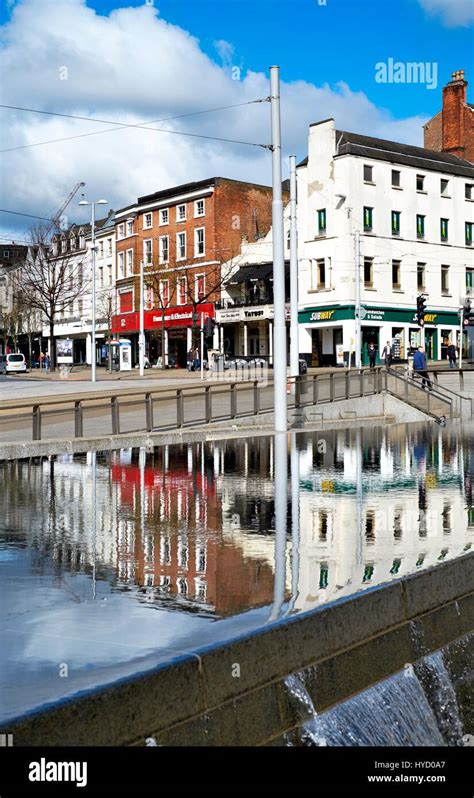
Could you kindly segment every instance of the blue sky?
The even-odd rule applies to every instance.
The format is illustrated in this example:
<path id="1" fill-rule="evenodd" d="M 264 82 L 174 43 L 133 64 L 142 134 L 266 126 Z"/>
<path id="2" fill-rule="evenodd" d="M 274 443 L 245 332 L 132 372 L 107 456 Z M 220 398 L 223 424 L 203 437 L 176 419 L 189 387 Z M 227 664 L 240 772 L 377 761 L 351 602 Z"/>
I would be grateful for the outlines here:
<path id="1" fill-rule="evenodd" d="M 363 91 L 377 104 L 388 108 L 399 118 L 420 112 L 429 116 L 439 111 L 440 100 L 439 90 L 428 90 L 422 85 L 381 85 L 374 81 L 374 65 L 391 57 L 402 62 L 437 62 L 440 87 L 446 83 L 453 70 L 463 68 L 474 78 L 474 31 L 472 26 L 446 27 L 441 16 L 430 14 L 415 0 L 326 0 L 326 5 L 319 5 L 317 0 L 198 0 L 154 0 L 162 18 L 187 30 L 200 40 L 201 47 L 210 57 L 219 61 L 214 44 L 216 40 L 224 40 L 235 46 L 233 63 L 247 70 L 266 71 L 271 64 L 279 63 L 283 80 L 306 80 L 319 85 L 326 83 L 349 82 L 353 90 Z M 114 0 L 89 0 L 88 5 L 101 14 L 107 14 L 121 4 Z M 131 1 L 122 5 L 141 6 L 145 0 Z M 446 4 L 455 4 L 457 0 L 446 0 Z"/>
<path id="2" fill-rule="evenodd" d="M 422 125 L 441 108 L 441 91 L 455 69 L 465 69 L 469 82 L 468 99 L 474 103 L 474 0 L 328 0 L 321 6 L 318 0 L 158 0 L 151 6 L 139 0 L 11 0 L 0 10 L 0 71 L 9 77 L 0 82 L 0 103 L 125 122 L 133 124 L 269 96 L 268 67 L 276 63 L 281 66 L 283 147 L 284 155 L 306 156 L 308 124 L 334 115 L 339 128 L 422 146 Z M 260 149 L 178 137 L 176 131 L 269 143 L 269 108 L 264 104 L 168 122 L 166 134 L 132 130 L 76 138 L 105 127 L 101 124 L 1 109 L 2 149 L 22 148 L 3 154 L 0 207 L 43 215 L 58 206 L 78 180 L 85 180 L 88 192 L 106 195 L 115 209 L 133 202 L 140 195 L 192 180 L 220 175 L 269 184 L 271 178 L 268 153 Z M 379 83 L 375 80 L 376 64 L 390 60 L 436 64 L 438 85 Z M 7 236 L 25 226 L 20 218 L 0 216 L 0 234 Z M 240 67 L 240 80 L 233 79 L 232 67 Z"/>

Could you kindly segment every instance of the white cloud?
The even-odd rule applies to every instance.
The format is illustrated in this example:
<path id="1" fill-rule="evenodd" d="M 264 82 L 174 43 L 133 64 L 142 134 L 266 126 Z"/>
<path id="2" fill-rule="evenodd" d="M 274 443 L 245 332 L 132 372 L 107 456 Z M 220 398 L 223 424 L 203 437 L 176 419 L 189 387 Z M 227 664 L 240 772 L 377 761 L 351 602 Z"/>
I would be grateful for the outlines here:
<path id="1" fill-rule="evenodd" d="M 0 70 L 10 77 L 1 84 L 2 103 L 135 123 L 268 97 L 268 75 L 249 71 L 234 81 L 227 65 L 234 50 L 225 40 L 215 43 L 224 63 L 220 66 L 202 51 L 198 40 L 186 31 L 163 20 L 153 6 L 115 9 L 109 16 L 99 16 L 81 0 L 19 0 L 1 34 Z M 137 196 L 188 181 L 219 175 L 270 184 L 271 164 L 268 149 L 130 129 L 12 152 L 3 156 L 2 207 L 45 215 L 56 209 L 78 180 L 86 181 L 86 197 L 105 196 L 115 209 L 133 202 Z M 376 107 L 363 92 L 353 92 L 347 84 L 317 86 L 304 81 L 282 84 L 283 137 L 285 152 L 305 156 L 309 123 L 334 115 L 339 128 L 420 144 L 424 119 L 418 116 L 395 121 L 389 112 Z M 261 104 L 161 123 L 159 127 L 245 141 L 270 143 L 269 104 Z M 3 126 L 2 149 L 101 130 L 106 124 L 1 110 Z M 12 217 L 1 217 L 4 231 L 13 229 Z"/>
<path id="2" fill-rule="evenodd" d="M 419 0 L 422 6 L 429 14 L 441 16 L 446 25 L 450 27 L 466 26 L 474 22 L 474 0 Z"/>

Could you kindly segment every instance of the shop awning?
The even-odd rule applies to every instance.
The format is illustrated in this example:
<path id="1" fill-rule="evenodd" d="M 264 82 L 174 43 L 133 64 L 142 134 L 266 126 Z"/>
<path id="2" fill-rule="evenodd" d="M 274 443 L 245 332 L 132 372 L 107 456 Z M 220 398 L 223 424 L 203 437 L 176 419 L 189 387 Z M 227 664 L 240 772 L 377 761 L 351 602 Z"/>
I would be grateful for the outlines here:
<path id="1" fill-rule="evenodd" d="M 236 285 L 244 283 L 248 281 L 251 282 L 273 279 L 273 262 L 268 262 L 266 263 L 254 264 L 241 267 L 227 282 L 228 285 Z M 285 277 L 289 276 L 289 261 L 285 261 Z"/>

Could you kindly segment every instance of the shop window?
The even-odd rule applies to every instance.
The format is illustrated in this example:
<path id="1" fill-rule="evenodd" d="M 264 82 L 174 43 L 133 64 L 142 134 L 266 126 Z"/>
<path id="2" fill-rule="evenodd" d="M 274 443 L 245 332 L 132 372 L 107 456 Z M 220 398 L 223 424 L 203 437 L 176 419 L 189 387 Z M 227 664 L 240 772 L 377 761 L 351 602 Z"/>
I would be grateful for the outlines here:
<path id="1" fill-rule="evenodd" d="M 364 258 L 363 268 L 364 270 L 364 286 L 367 288 L 373 288 L 373 258 Z"/>

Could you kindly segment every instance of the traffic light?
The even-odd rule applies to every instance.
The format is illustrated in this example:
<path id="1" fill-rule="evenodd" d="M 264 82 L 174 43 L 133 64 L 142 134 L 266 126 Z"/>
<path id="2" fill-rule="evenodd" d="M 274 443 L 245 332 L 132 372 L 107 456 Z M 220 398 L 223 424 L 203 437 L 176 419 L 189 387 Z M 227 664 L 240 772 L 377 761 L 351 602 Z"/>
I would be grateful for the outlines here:
<path id="1" fill-rule="evenodd" d="M 417 296 L 417 320 L 419 327 L 423 327 L 425 323 L 426 303 L 426 297 L 422 294 Z"/>
<path id="2" fill-rule="evenodd" d="M 206 338 L 211 338 L 213 335 L 214 325 L 214 321 L 209 317 L 208 316 L 205 320 L 204 325 L 204 334 Z"/>
<path id="3" fill-rule="evenodd" d="M 471 317 L 471 301 L 469 298 L 465 298 L 462 310 L 462 321 L 463 327 L 467 327 L 469 325 Z"/>

